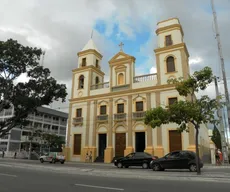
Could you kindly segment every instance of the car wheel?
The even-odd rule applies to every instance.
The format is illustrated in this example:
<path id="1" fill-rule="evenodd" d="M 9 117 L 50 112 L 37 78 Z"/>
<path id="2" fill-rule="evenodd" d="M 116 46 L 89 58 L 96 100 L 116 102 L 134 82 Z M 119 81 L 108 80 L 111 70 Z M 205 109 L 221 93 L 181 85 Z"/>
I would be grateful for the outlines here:
<path id="1" fill-rule="evenodd" d="M 129 166 L 125 166 L 125 168 L 129 168 Z"/>
<path id="2" fill-rule="evenodd" d="M 45 161 L 42 159 L 40 159 L 40 162 L 43 163 Z"/>
<path id="3" fill-rule="evenodd" d="M 152 167 L 153 171 L 160 171 L 161 169 L 160 165 L 157 163 L 153 164 Z"/>
<path id="4" fill-rule="evenodd" d="M 61 164 L 64 164 L 64 162 L 61 162 Z"/>
<path id="5" fill-rule="evenodd" d="M 118 163 L 117 166 L 119 168 L 123 168 L 123 167 L 122 163 Z"/>
<path id="6" fill-rule="evenodd" d="M 143 163 L 142 166 L 143 169 L 147 169 L 149 167 L 147 163 Z"/>
<path id="7" fill-rule="evenodd" d="M 189 170 L 192 172 L 196 172 L 197 170 L 197 168 L 196 164 L 192 164 L 189 166 Z"/>

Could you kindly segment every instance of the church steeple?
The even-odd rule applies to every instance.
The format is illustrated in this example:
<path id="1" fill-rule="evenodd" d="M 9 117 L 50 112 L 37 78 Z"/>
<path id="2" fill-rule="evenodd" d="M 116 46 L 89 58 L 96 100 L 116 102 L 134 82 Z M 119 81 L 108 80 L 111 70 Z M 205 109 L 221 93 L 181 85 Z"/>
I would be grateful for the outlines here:
<path id="1" fill-rule="evenodd" d="M 81 51 L 94 50 L 98 52 L 99 54 L 100 52 L 98 48 L 97 48 L 95 43 L 94 42 L 92 38 L 91 38 L 83 48 Z"/>
<path id="2" fill-rule="evenodd" d="M 78 67 L 81 68 L 79 67 L 93 66 L 99 69 L 101 68 L 101 61 L 103 56 L 102 55 L 94 42 L 92 38 L 91 38 L 83 48 L 79 53 L 78 51 Z"/>

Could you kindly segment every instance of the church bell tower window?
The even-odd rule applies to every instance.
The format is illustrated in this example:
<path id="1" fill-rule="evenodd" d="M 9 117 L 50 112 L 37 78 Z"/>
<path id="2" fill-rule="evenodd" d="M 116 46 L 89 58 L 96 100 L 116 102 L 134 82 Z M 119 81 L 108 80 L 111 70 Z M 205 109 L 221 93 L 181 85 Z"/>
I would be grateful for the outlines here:
<path id="1" fill-rule="evenodd" d="M 97 69 L 98 67 L 99 69 L 99 61 L 100 60 L 96 59 L 96 65 L 95 63 Z"/>
<path id="2" fill-rule="evenodd" d="M 168 57 L 166 61 L 167 71 L 168 73 L 173 72 L 175 72 L 175 62 L 174 57 L 170 56 L 171 57 Z"/>
<path id="3" fill-rule="evenodd" d="M 86 58 L 83 58 L 82 61 L 82 67 L 85 67 L 86 65 Z"/>
<path id="4" fill-rule="evenodd" d="M 84 87 L 84 76 L 82 74 L 79 78 L 79 89 L 83 89 Z"/>

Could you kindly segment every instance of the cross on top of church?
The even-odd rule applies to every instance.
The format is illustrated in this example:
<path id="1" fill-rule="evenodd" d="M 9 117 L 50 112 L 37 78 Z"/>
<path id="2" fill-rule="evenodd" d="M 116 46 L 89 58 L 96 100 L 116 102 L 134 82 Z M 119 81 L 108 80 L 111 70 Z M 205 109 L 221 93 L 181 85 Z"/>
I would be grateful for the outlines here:
<path id="1" fill-rule="evenodd" d="M 125 45 L 121 42 L 119 45 L 120 49 L 120 51 L 123 51 L 123 45 Z"/>

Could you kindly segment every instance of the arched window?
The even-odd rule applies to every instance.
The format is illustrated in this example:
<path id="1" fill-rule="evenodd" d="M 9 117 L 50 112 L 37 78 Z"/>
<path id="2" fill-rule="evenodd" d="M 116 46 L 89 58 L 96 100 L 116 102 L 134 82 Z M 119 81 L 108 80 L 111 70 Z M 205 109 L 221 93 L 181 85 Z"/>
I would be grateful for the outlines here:
<path id="1" fill-rule="evenodd" d="M 119 73 L 118 76 L 118 85 L 123 85 L 124 83 L 124 74 L 123 73 Z"/>
<path id="2" fill-rule="evenodd" d="M 82 74 L 79 78 L 79 89 L 83 89 L 84 87 L 84 76 Z"/>
<path id="3" fill-rule="evenodd" d="M 175 72 L 175 64 L 174 57 L 171 56 L 167 58 L 166 63 L 167 68 L 167 72 Z"/>

